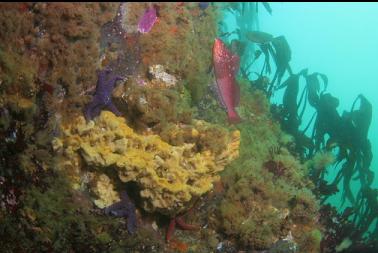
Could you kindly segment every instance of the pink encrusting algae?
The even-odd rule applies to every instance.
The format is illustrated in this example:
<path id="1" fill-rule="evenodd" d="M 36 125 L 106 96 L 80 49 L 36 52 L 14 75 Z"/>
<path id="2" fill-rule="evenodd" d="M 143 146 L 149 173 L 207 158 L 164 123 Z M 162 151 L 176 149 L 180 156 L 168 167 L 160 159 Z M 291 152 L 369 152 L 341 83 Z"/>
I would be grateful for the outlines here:
<path id="1" fill-rule="evenodd" d="M 157 12 L 155 7 L 151 7 L 145 11 L 143 15 L 140 19 L 138 23 L 138 31 L 142 33 L 148 33 L 152 28 L 156 22 L 157 20 Z"/>

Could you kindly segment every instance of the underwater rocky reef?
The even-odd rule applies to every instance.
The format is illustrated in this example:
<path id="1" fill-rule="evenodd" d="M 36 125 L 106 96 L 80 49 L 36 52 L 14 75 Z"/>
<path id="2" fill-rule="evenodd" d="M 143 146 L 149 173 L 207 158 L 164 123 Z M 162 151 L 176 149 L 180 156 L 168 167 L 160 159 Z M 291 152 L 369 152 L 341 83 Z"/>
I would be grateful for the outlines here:
<path id="1" fill-rule="evenodd" d="M 218 35 L 225 10 L 230 11 L 243 20 L 257 12 L 256 3 L 155 3 L 0 3 L 0 140 L 0 252 L 167 252 L 224 253 L 239 252 L 274 253 L 360 252 L 336 250 L 346 239 L 369 245 L 361 236 L 375 217 L 373 207 L 353 210 L 359 214 L 350 220 L 347 213 L 340 214 L 322 202 L 335 191 L 340 180 L 349 185 L 348 171 L 359 170 L 365 188 L 355 200 L 344 186 L 345 198 L 354 201 L 360 206 L 374 200 L 375 190 L 368 187 L 372 177 L 369 167 L 372 155 L 367 137 L 369 123 L 361 119 L 369 113 L 369 102 L 361 95 L 359 109 L 352 109 L 349 115 L 333 117 L 334 122 L 325 122 L 337 106 L 337 98 L 321 91 L 319 79 L 328 83 L 324 74 L 301 72 L 294 75 L 289 64 L 291 56 L 288 44 L 283 36 L 276 37 L 257 31 L 240 30 L 239 47 L 227 39 L 227 34 Z M 301 75 L 307 78 L 306 102 L 318 111 L 313 136 L 308 137 L 299 130 L 300 114 L 296 100 L 298 92 L 298 79 Z M 331 186 L 324 182 L 324 171 L 327 165 L 344 162 L 343 170 Z M 359 123 L 354 136 L 359 142 L 349 140 L 350 132 L 341 133 L 334 127 L 350 119 Z M 248 75 L 256 57 L 266 57 L 260 78 L 253 80 Z M 271 104 L 269 99 L 272 91 L 286 88 L 282 105 Z M 269 81 L 269 57 L 274 57 L 276 73 Z M 338 144 L 340 152 L 336 158 L 329 152 Z M 241 50 L 243 43 L 257 43 L 260 49 L 249 46 Z M 260 10 L 272 11 L 265 1 Z M 291 74 L 286 81 L 281 82 L 285 73 Z M 328 134 L 333 138 L 326 143 L 324 135 Z M 367 220 L 360 218 L 363 211 Z"/>

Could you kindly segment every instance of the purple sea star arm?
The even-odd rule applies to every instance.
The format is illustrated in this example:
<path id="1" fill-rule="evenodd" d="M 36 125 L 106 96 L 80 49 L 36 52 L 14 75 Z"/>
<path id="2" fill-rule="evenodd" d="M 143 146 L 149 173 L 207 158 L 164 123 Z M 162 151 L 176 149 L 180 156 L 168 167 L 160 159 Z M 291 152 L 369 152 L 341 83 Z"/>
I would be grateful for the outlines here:
<path id="1" fill-rule="evenodd" d="M 107 106 L 109 110 L 115 114 L 116 116 L 120 116 L 122 115 L 121 113 L 116 107 L 113 103 L 114 102 L 110 102 Z"/>
<path id="2" fill-rule="evenodd" d="M 105 213 L 105 214 L 109 214 L 113 215 L 117 217 L 126 217 L 127 219 L 127 229 L 130 234 L 132 234 L 136 232 L 137 226 L 137 221 L 135 205 L 133 203 L 129 198 L 126 192 L 125 191 L 120 193 L 121 201 L 114 204 L 104 209 Z"/>
<path id="3" fill-rule="evenodd" d="M 114 215 L 112 216 L 121 217 L 128 217 L 128 211 L 125 209 L 116 209 L 118 210 L 114 210 L 110 211 L 110 214 Z"/>
<path id="4" fill-rule="evenodd" d="M 108 76 L 100 76 L 97 83 L 96 94 L 94 95 L 102 97 L 106 97 L 110 95 L 112 90 L 114 87 L 114 83 L 110 82 L 107 77 Z"/>
<path id="5" fill-rule="evenodd" d="M 109 83 L 113 84 L 113 89 L 117 81 L 120 81 L 124 79 L 122 76 L 116 76 L 112 78 L 109 82 Z"/>
<path id="6" fill-rule="evenodd" d="M 105 214 L 107 215 L 112 214 L 118 217 L 118 215 L 117 215 L 113 212 L 123 208 L 123 204 L 121 200 L 120 202 L 115 203 L 105 208 L 104 209 Z"/>
<path id="7" fill-rule="evenodd" d="M 111 73 L 111 69 L 110 68 L 106 68 L 104 69 L 99 72 L 98 79 L 98 83 L 105 83 L 107 75 Z"/>
<path id="8" fill-rule="evenodd" d="M 102 101 L 100 100 L 96 97 L 94 97 L 92 101 L 86 106 L 85 112 L 85 116 L 86 120 L 88 120 L 92 119 L 95 115 L 99 114 L 101 109 L 102 109 L 103 105 Z"/>
<path id="9" fill-rule="evenodd" d="M 98 79 L 96 88 L 96 92 L 91 102 L 86 106 L 85 113 L 85 117 L 88 121 L 99 115 L 102 109 L 106 108 L 108 109 L 118 116 L 122 115 L 113 103 L 111 99 L 111 95 L 117 81 L 122 80 L 124 78 L 118 75 L 114 76 L 113 77 L 111 68 L 105 68 L 104 70 L 100 71 L 98 75 Z"/>
<path id="10" fill-rule="evenodd" d="M 125 203 L 127 215 L 127 228 L 128 232 L 132 234 L 136 232 L 137 226 L 137 222 L 136 211 L 134 203 L 131 201 L 130 200 L 125 190 L 124 192 L 121 192 L 121 201 Z"/>

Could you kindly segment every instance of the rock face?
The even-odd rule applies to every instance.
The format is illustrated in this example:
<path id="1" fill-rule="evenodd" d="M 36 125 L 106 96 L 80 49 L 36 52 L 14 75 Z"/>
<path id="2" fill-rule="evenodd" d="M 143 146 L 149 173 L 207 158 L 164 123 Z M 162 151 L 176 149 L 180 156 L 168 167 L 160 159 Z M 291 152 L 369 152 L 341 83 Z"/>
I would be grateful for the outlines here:
<path id="1" fill-rule="evenodd" d="M 144 202 L 143 206 L 148 211 L 158 211 L 165 214 L 172 215 L 184 211 L 193 200 L 212 189 L 214 181 L 219 180 L 218 172 L 222 171 L 225 165 L 237 157 L 239 152 L 240 135 L 239 131 L 229 132 L 224 140 L 222 152 L 214 152 L 210 149 L 197 150 L 196 143 L 187 143 L 177 146 L 171 145 L 164 141 L 157 135 L 141 135 L 134 132 L 125 122 L 124 118 L 115 116 L 112 112 L 104 111 L 93 121 L 86 122 L 82 116 L 78 120 L 62 127 L 62 138 L 53 140 L 55 150 L 63 149 L 68 159 L 74 161 L 77 154 L 81 155 L 87 165 L 96 168 L 103 168 L 107 170 L 113 168 L 117 171 L 119 179 L 123 182 L 135 181 L 141 189 L 140 194 Z M 204 125 L 210 125 L 205 122 L 198 121 L 192 131 L 193 137 L 200 136 Z"/>

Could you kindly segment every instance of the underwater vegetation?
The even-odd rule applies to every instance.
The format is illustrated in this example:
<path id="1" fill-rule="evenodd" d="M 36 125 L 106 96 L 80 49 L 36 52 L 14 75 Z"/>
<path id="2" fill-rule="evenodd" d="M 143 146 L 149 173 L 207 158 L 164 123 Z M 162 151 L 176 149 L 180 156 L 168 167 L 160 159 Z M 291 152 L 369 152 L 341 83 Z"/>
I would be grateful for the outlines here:
<path id="1" fill-rule="evenodd" d="M 241 82 L 241 104 L 251 105 L 242 115 L 244 121 L 240 124 L 241 138 L 240 157 L 230 164 L 229 168 L 224 171 L 222 179 L 225 185 L 225 197 L 220 202 L 220 218 L 219 225 L 228 236 L 236 239 L 237 243 L 248 249 L 263 250 L 270 247 L 279 241 L 291 241 L 292 247 L 301 252 L 318 252 L 320 240 L 318 236 L 312 243 L 312 233 L 321 229 L 316 223 L 316 217 L 319 206 L 314 196 L 311 192 L 312 182 L 304 177 L 306 168 L 294 157 L 290 153 L 287 148 L 291 145 L 291 141 L 285 141 L 285 135 L 280 129 L 278 124 L 271 121 L 269 114 L 269 108 L 268 104 L 262 107 L 256 103 L 262 101 L 257 97 L 264 97 L 263 93 L 257 90 L 252 93 L 248 82 Z"/>
<path id="2" fill-rule="evenodd" d="M 371 120 L 372 105 L 361 93 L 349 111 L 340 116 L 337 111 L 338 99 L 325 91 L 329 82 L 325 74 L 303 70 L 297 73 L 290 68 L 291 49 L 284 36 L 274 36 L 256 29 L 257 12 L 263 9 L 272 14 L 269 3 L 155 3 L 4 3 L 0 5 L 0 121 L 0 141 L 0 252 L 218 252 L 286 252 L 310 253 L 325 252 L 356 252 L 374 249 L 377 230 L 364 237 L 369 225 L 376 220 L 377 190 L 370 187 L 374 174 L 370 169 L 372 153 L 367 135 Z M 339 190 L 341 181 L 344 199 L 355 204 L 340 214 L 332 207 L 324 204 L 327 198 Z M 223 20 L 226 12 L 235 16 L 238 29 L 229 32 Z M 282 105 L 272 105 L 269 100 L 273 93 L 285 88 Z M 356 175 L 363 186 L 357 196 L 352 195 L 349 185 Z M 308 106 L 315 111 L 312 121 L 303 128 L 302 116 Z M 328 168 L 338 169 L 338 175 L 331 184 L 324 179 Z M 254 63 L 264 56 L 264 65 L 259 71 Z M 312 123 L 313 134 L 305 135 Z M 306 81 L 301 92 L 301 77 Z"/>
<path id="3" fill-rule="evenodd" d="M 337 110 L 339 103 L 338 99 L 326 91 L 328 84 L 327 75 L 317 72 L 309 74 L 307 69 L 302 70 L 295 75 L 290 67 L 291 50 L 284 36 L 273 37 L 275 36 L 259 31 L 247 32 L 247 39 L 259 46 L 260 51 L 256 51 L 256 58 L 265 55 L 264 63 L 260 73 L 255 81 L 251 81 L 251 86 L 256 83 L 255 87 L 264 91 L 269 98 L 276 90 L 285 89 L 283 97 L 282 104 L 272 106 L 272 112 L 275 118 L 281 122 L 281 128 L 295 138 L 295 151 L 302 161 L 306 161 L 309 168 L 309 175 L 315 185 L 315 192 L 323 203 L 341 188 L 342 192 L 342 206 L 347 199 L 351 206 L 349 215 L 345 218 L 345 229 L 341 224 L 338 231 L 354 229 L 353 238 L 340 237 L 339 244 L 348 242 L 348 246 L 342 249 L 336 247 L 338 253 L 349 248 L 353 253 L 354 244 L 361 244 L 372 245 L 376 244 L 373 233 L 366 235 L 369 228 L 376 220 L 376 216 L 370 212 L 376 207 L 376 189 L 370 188 L 374 178 L 374 173 L 370 168 L 372 157 L 371 145 L 367 136 L 372 116 L 372 105 L 362 94 L 358 95 L 349 112 L 345 110 L 341 116 Z M 304 126 L 302 119 L 308 103 L 315 111 L 310 121 Z M 326 182 L 325 176 L 329 167 L 338 170 L 337 175 L 332 182 Z M 351 181 L 356 179 L 360 181 L 361 188 L 355 197 L 350 187 Z M 274 62 L 276 70 L 270 84 L 266 81 L 261 85 L 262 80 L 271 73 L 271 58 Z M 324 241 L 322 252 L 333 252 L 337 243 L 333 242 L 326 246 Z M 304 78 L 304 86 L 300 94 L 300 78 Z M 312 134 L 306 136 L 306 131 L 312 127 Z M 285 73 L 289 73 L 287 79 L 282 82 Z M 249 72 L 242 75 L 248 77 Z M 342 186 L 338 183 L 342 182 Z"/>
<path id="4" fill-rule="evenodd" d="M 349 112 L 345 111 L 340 115 L 337 110 L 338 104 L 338 99 L 326 91 L 328 84 L 328 79 L 325 74 L 316 72 L 310 74 L 306 68 L 295 74 L 290 65 L 292 50 L 284 36 L 275 36 L 262 31 L 256 31 L 249 21 L 249 26 L 238 23 L 248 11 L 259 6 L 251 3 L 236 3 L 227 6 L 227 10 L 234 14 L 237 25 L 235 30 L 229 30 L 226 23 L 222 23 L 220 29 L 223 37 L 228 38 L 231 47 L 236 52 L 243 52 L 244 57 L 248 55 L 249 62 L 241 64 L 240 69 L 241 76 L 250 80 L 251 86 L 264 92 L 269 99 L 277 90 L 284 89 L 282 104 L 272 104 L 271 111 L 273 115 L 281 124 L 282 129 L 293 137 L 295 144 L 289 150 L 307 164 L 309 176 L 315 185 L 314 191 L 323 203 L 332 195 L 339 191 L 342 191 L 342 206 L 347 202 L 352 206 L 350 214 L 347 219 L 356 232 L 353 239 L 349 238 L 330 244 L 322 249 L 326 252 L 334 250 L 337 244 L 350 244 L 342 249 L 338 247 L 337 252 L 350 248 L 350 253 L 363 247 L 353 247 L 360 244 L 375 245 L 374 232 L 367 232 L 370 226 L 376 222 L 376 216 L 372 214 L 376 204 L 376 190 L 371 187 L 374 177 L 374 173 L 370 168 L 372 157 L 371 144 L 367 137 L 372 115 L 372 105 L 362 94 L 358 95 Z M 266 164 L 270 170 L 281 171 L 283 167 L 281 163 L 273 162 L 267 162 Z M 337 175 L 332 182 L 326 182 L 325 175 L 331 169 L 337 170 Z M 304 114 L 310 107 L 315 112 L 308 124 L 302 120 Z M 352 192 L 350 184 L 356 180 L 360 182 L 361 187 L 355 196 Z M 263 63 L 260 72 L 253 67 L 262 58 Z M 306 134 L 310 128 L 312 133 Z M 258 77 L 252 79 L 252 74 Z M 349 231 L 347 225 L 344 230 Z M 343 229 L 342 224 L 338 231 Z M 270 13 L 269 7 L 265 9 Z M 251 44 L 256 46 L 251 48 Z"/>

